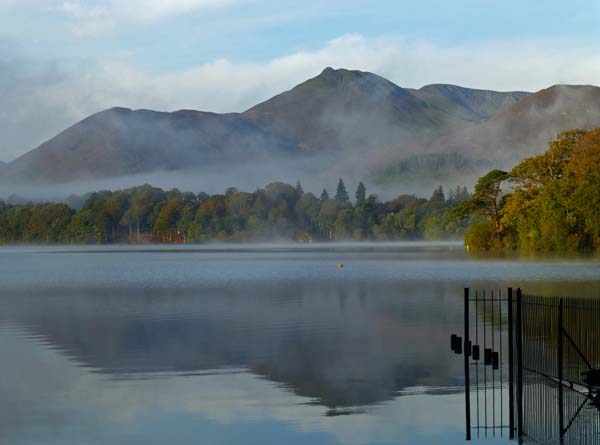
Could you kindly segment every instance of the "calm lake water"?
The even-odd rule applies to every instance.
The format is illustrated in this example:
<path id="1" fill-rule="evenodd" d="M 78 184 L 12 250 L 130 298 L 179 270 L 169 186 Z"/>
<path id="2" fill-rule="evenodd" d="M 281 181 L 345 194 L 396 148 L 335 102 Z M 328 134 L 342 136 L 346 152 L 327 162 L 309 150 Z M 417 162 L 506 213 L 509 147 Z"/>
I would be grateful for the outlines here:
<path id="1" fill-rule="evenodd" d="M 464 444 L 464 405 L 462 360 L 449 352 L 449 333 L 462 331 L 462 287 L 523 287 L 528 293 L 600 296 L 600 262 L 593 259 L 478 258 L 465 254 L 459 244 L 411 244 L 382 245 L 153 247 L 0 247 L 0 443 L 5 444 L 396 444 Z M 485 443 L 508 443 L 504 439 Z"/>

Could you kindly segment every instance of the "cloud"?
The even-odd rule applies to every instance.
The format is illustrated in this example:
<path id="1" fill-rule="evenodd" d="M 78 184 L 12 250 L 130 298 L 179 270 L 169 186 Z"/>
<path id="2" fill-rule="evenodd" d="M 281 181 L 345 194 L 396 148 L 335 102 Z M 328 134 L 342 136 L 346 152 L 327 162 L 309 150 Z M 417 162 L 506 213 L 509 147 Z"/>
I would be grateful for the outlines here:
<path id="1" fill-rule="evenodd" d="M 223 59 L 164 74 L 155 74 L 141 68 L 126 56 L 102 61 L 84 61 L 76 63 L 41 62 L 20 57 L 16 48 L 0 44 L 0 91 L 3 101 L 0 111 L 0 160 L 10 160 L 51 137 L 68 126 L 92 113 L 114 106 L 171 110 L 186 108 L 220 112 L 241 111 L 319 73 L 326 66 L 341 67 L 375 72 L 404 87 L 419 87 L 429 83 L 451 83 L 469 87 L 500 90 L 524 90 L 535 91 L 557 83 L 590 84 L 600 78 L 600 56 L 594 47 L 576 46 L 564 41 L 537 40 L 506 42 L 493 42 L 456 46 L 441 46 L 429 42 L 387 38 L 369 38 L 359 35 L 345 35 L 332 40 L 315 50 L 302 50 L 262 62 L 239 62 Z M 188 7 L 205 2 L 174 2 Z"/>
<path id="2" fill-rule="evenodd" d="M 95 34 L 99 32 L 109 30 L 120 24 L 151 24 L 168 17 L 224 6 L 236 0 L 129 0 L 125 2 L 116 0 L 99 0 L 95 1 L 67 1 L 56 5 L 54 9 L 65 14 L 74 20 L 73 32 L 81 35 L 90 34 Z"/>

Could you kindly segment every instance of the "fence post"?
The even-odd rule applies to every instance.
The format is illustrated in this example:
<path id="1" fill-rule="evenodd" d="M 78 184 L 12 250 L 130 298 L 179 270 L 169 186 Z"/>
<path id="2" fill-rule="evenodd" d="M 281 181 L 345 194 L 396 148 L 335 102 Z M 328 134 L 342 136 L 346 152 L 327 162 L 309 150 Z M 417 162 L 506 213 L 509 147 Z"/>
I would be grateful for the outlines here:
<path id="1" fill-rule="evenodd" d="M 470 381 L 469 358 L 469 345 L 470 341 L 469 334 L 469 288 L 464 288 L 464 347 L 463 349 L 464 353 L 464 364 L 465 386 L 465 399 L 466 421 L 466 440 L 471 440 L 471 424 L 470 401 Z"/>
<path id="2" fill-rule="evenodd" d="M 564 444 L 564 413 L 563 402 L 564 398 L 563 393 L 564 388 L 563 387 L 563 299 L 560 297 L 559 303 L 558 326 L 558 346 L 557 350 L 558 354 L 558 403 L 559 425 L 560 444 Z"/>
<path id="3" fill-rule="evenodd" d="M 514 328 L 513 323 L 513 289 L 508 287 L 508 344 L 509 378 L 509 436 L 512 441 L 515 437 L 514 430 L 514 358 L 513 344 L 514 340 L 513 331 Z"/>
<path id="4" fill-rule="evenodd" d="M 523 331 L 522 324 L 522 311 L 523 307 L 522 302 L 522 292 L 519 287 L 517 290 L 517 321 L 516 332 L 517 340 L 516 344 L 517 350 L 517 426 L 517 436 L 519 444 L 523 443 L 524 432 L 523 417 L 523 365 L 522 342 Z"/>

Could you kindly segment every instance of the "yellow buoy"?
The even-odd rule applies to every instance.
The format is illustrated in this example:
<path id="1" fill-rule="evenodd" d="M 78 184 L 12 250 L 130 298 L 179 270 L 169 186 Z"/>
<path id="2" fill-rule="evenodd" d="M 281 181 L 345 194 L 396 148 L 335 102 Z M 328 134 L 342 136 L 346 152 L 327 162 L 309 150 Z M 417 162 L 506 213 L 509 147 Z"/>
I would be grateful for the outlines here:
<path id="1" fill-rule="evenodd" d="M 339 268 L 343 268 L 345 266 L 341 263 L 340 263 L 336 266 Z"/>

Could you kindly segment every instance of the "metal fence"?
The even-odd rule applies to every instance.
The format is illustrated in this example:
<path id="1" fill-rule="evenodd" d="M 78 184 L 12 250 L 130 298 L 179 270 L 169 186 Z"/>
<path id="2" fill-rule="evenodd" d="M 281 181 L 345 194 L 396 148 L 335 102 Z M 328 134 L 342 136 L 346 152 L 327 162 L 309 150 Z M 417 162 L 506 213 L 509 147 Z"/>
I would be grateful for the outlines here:
<path id="1" fill-rule="evenodd" d="M 519 288 L 515 293 L 510 289 L 504 294 L 500 291 L 474 291 L 464 290 L 464 339 L 454 334 L 451 340 L 452 350 L 465 358 L 466 439 L 494 436 L 503 436 L 523 442 L 547 444 L 600 444 L 600 300 L 568 297 L 547 297 L 523 294 Z"/>
<path id="2" fill-rule="evenodd" d="M 534 296 L 524 294 L 520 298 L 522 325 L 521 335 L 516 339 L 521 342 L 522 351 L 518 368 L 522 368 L 522 382 L 518 382 L 522 397 L 522 437 L 541 443 L 580 444 L 600 444 L 600 304 L 599 300 L 575 298 Z"/>

